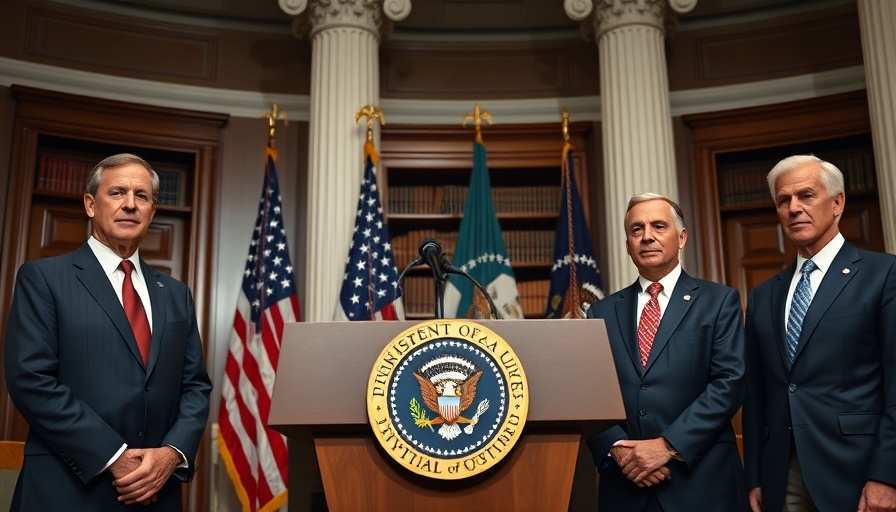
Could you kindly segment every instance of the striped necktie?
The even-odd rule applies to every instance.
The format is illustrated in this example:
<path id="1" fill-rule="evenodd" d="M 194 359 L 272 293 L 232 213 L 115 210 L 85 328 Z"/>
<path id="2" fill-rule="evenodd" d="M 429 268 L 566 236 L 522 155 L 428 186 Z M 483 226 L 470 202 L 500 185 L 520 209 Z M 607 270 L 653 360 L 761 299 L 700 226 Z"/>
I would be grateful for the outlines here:
<path id="1" fill-rule="evenodd" d="M 661 313 L 658 301 L 658 294 L 663 290 L 663 286 L 659 282 L 654 282 L 646 288 L 651 297 L 643 308 L 638 328 L 638 342 L 642 368 L 646 368 L 646 365 L 658 326 L 660 322 Z"/>
<path id="2" fill-rule="evenodd" d="M 799 341 L 802 326 L 804 318 L 812 298 L 812 291 L 810 277 L 811 273 L 819 267 L 810 259 L 804 262 L 801 269 L 801 276 L 793 295 L 786 333 L 788 364 L 788 369 L 792 366 Z"/>

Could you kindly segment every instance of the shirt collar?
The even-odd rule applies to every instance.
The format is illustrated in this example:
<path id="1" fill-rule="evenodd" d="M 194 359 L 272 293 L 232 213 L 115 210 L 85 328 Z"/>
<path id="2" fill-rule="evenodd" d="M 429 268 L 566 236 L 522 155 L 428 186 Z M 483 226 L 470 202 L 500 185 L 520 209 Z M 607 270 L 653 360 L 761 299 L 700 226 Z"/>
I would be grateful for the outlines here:
<path id="1" fill-rule="evenodd" d="M 122 259 L 114 251 L 91 235 L 87 242 L 100 264 L 104 272 L 108 276 L 112 276 L 117 271 Z M 139 280 L 143 280 L 142 271 L 139 260 L 139 249 L 127 259 L 133 263 Z"/>
<path id="2" fill-rule="evenodd" d="M 826 244 L 818 253 L 811 257 L 812 260 L 823 274 L 827 273 L 828 268 L 830 267 L 834 259 L 844 244 L 845 240 L 842 234 L 838 232 L 833 239 Z M 798 274 L 804 262 L 808 259 L 797 254 L 796 268 Z"/>
<path id="3" fill-rule="evenodd" d="M 669 273 L 658 281 L 663 287 L 663 289 L 660 293 L 664 295 L 669 296 L 674 288 L 682 272 L 682 267 L 680 261 Z M 641 288 L 641 293 L 648 293 L 647 289 L 653 282 L 639 275 L 638 281 Z"/>

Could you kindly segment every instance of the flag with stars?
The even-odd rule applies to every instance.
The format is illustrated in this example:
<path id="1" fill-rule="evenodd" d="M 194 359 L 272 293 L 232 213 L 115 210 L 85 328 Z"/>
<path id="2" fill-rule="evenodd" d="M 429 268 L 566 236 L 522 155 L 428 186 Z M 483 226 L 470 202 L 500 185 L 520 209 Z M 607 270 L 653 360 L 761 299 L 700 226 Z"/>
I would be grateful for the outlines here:
<path id="1" fill-rule="evenodd" d="M 287 502 L 288 456 L 286 439 L 267 425 L 284 324 L 300 320 L 298 300 L 282 217 L 281 200 L 275 166 L 276 154 L 272 147 L 267 147 L 265 177 L 258 215 L 246 262 L 229 344 L 229 353 L 226 362 L 219 419 L 219 449 L 244 511 L 266 512 L 278 509 Z"/>
<path id="2" fill-rule="evenodd" d="M 552 267 L 550 290 L 545 318 L 583 318 L 589 306 L 604 297 L 602 289 L 600 273 L 594 257 L 592 242 L 585 215 L 583 206 L 575 180 L 574 163 L 571 146 L 567 143 L 563 149 L 561 198 L 554 250 L 554 263 Z"/>
<path id="3" fill-rule="evenodd" d="M 373 143 L 367 142 L 364 148 L 365 169 L 358 202 L 356 221 L 335 316 L 335 320 L 404 320 L 404 315 L 397 273 L 390 242 L 388 228 L 384 220 L 374 169 L 378 159 Z"/>
<path id="4" fill-rule="evenodd" d="M 501 317 L 506 318 L 523 318 L 523 311 L 520 303 L 515 279 L 493 203 L 485 146 L 478 138 L 474 143 L 474 160 L 469 189 L 459 230 L 457 244 L 452 260 L 452 264 L 468 273 L 488 291 Z M 480 304 L 475 298 L 473 284 L 462 276 L 453 274 L 449 276 L 444 296 L 444 313 L 446 318 L 455 318 L 483 316 Z"/>

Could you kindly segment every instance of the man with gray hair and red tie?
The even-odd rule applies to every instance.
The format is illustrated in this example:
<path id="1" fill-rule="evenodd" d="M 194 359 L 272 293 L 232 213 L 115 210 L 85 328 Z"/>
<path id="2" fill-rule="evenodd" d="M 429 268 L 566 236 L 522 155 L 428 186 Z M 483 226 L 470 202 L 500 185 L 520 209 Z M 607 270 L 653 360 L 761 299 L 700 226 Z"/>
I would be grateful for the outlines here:
<path id="1" fill-rule="evenodd" d="M 12 511 L 125 511 L 140 503 L 139 510 L 177 511 L 181 509 L 181 482 L 190 480 L 195 471 L 195 458 L 208 415 L 211 388 L 189 287 L 149 266 L 139 257 L 138 246 L 149 230 L 156 208 L 160 179 L 147 162 L 135 155 L 120 154 L 103 160 L 91 170 L 83 198 L 86 213 L 92 222 L 92 236 L 73 253 L 25 262 L 18 272 L 6 333 L 4 360 L 7 386 L 12 400 L 29 425 L 24 461 L 13 497 Z"/>
<path id="2" fill-rule="evenodd" d="M 590 306 L 587 317 L 605 320 L 627 419 L 587 440 L 599 472 L 599 510 L 610 512 L 737 512 L 747 510 L 747 496 L 742 466 L 731 421 L 741 405 L 744 392 L 744 337 L 742 308 L 737 290 L 689 276 L 682 268 L 678 255 L 688 239 L 680 206 L 664 196 L 647 193 L 630 199 L 624 222 L 627 252 L 638 270 L 639 278 L 631 285 Z"/>

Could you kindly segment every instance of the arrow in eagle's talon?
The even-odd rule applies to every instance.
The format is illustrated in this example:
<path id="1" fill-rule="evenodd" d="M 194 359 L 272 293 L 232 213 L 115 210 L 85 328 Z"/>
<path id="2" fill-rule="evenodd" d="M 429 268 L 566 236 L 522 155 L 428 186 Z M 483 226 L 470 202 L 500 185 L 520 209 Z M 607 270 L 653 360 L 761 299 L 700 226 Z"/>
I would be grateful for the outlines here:
<path id="1" fill-rule="evenodd" d="M 464 432 L 468 434 L 472 434 L 473 428 L 478 422 L 479 416 L 488 410 L 489 404 L 488 399 L 483 399 L 478 405 L 476 414 L 472 417 L 469 424 L 464 428 Z"/>

